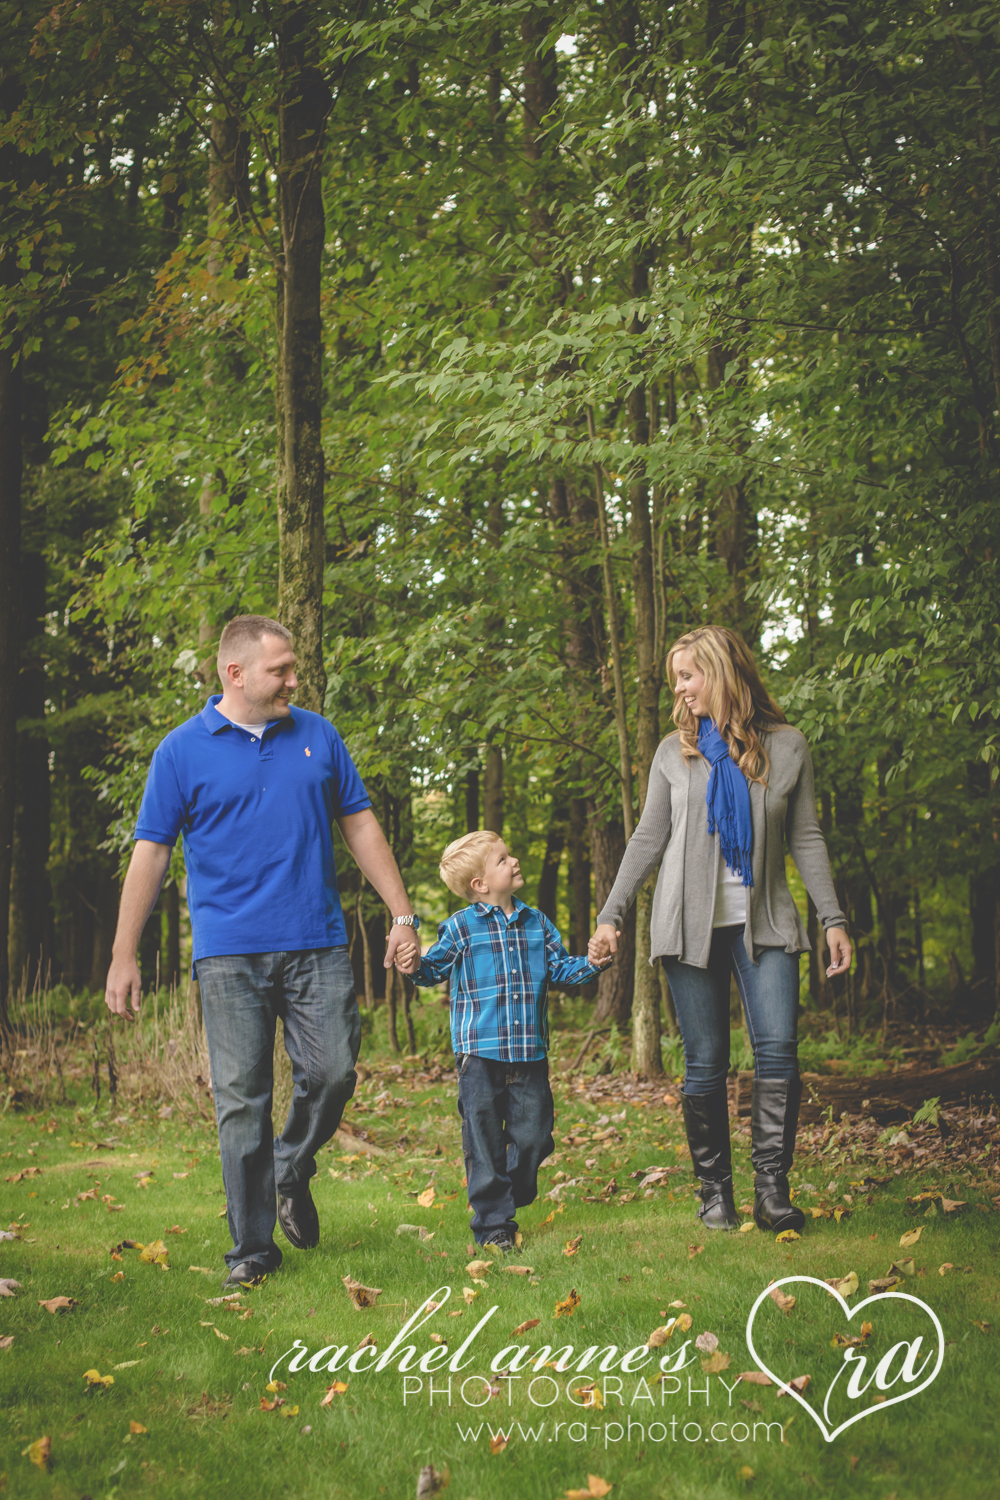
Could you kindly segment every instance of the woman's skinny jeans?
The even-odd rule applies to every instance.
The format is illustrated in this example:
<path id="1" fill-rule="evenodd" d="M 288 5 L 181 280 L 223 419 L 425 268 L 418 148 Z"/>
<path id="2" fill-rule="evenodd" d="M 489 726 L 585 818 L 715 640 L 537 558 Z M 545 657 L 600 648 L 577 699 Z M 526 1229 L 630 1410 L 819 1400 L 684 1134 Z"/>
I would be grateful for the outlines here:
<path id="1" fill-rule="evenodd" d="M 670 956 L 662 959 L 670 986 L 685 1053 L 684 1093 L 705 1096 L 725 1086 L 730 1064 L 730 972 L 736 976 L 755 1060 L 755 1078 L 788 1080 L 797 1076 L 797 1022 L 799 991 L 799 957 L 775 946 L 761 949 L 755 966 L 745 950 L 742 925 L 714 929 L 707 969 L 701 969 Z"/>

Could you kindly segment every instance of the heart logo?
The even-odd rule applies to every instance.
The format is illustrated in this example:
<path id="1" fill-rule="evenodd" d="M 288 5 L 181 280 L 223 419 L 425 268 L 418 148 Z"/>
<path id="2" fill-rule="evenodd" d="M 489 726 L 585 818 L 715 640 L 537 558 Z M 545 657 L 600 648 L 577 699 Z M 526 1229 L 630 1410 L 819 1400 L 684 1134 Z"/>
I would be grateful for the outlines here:
<path id="1" fill-rule="evenodd" d="M 827 1441 L 831 1442 L 855 1422 L 898 1403 L 912 1398 L 928 1387 L 940 1371 L 944 1356 L 944 1340 L 942 1326 L 933 1309 L 920 1299 L 907 1293 L 889 1291 L 870 1296 L 851 1309 L 840 1293 L 817 1278 L 806 1276 L 790 1276 L 773 1283 L 759 1295 L 749 1313 L 746 1331 L 747 1347 L 752 1358 L 760 1370 L 788 1395 L 792 1396 L 817 1424 Z M 819 1287 L 838 1302 L 849 1322 L 860 1312 L 875 1303 L 883 1303 L 892 1300 L 915 1304 L 928 1315 L 936 1332 L 938 1344 L 936 1361 L 930 1374 L 918 1386 L 857 1412 L 831 1431 L 828 1427 L 830 1397 L 838 1380 L 849 1362 L 847 1358 L 853 1351 L 845 1350 L 845 1363 L 831 1383 L 825 1398 L 822 1418 L 803 1397 L 771 1371 L 758 1354 L 753 1343 L 752 1332 L 757 1311 L 764 1302 L 772 1302 L 771 1291 L 793 1283 L 808 1283 Z M 914 1349 L 910 1345 L 910 1352 L 901 1374 L 905 1377 Z M 922 1370 L 934 1355 L 927 1355 Z"/>

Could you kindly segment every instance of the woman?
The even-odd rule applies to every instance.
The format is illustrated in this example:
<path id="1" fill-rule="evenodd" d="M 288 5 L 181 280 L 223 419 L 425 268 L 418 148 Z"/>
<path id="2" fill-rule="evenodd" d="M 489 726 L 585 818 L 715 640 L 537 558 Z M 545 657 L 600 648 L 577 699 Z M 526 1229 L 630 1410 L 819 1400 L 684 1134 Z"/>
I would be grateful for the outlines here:
<path id="1" fill-rule="evenodd" d="M 751 1111 L 756 1223 L 764 1230 L 801 1229 L 805 1216 L 790 1203 L 788 1183 L 801 1093 L 797 1062 L 798 955 L 811 947 L 785 878 L 785 839 L 827 934 L 830 977 L 850 968 L 852 953 L 832 881 L 826 846 L 816 819 L 812 763 L 806 739 L 792 727 L 762 684 L 754 659 L 742 639 L 726 628 L 708 625 L 679 637 L 667 656 L 667 672 L 675 693 L 675 732 L 662 741 L 654 756 L 645 806 L 589 945 L 592 962 L 615 951 L 624 913 L 653 869 L 660 864 L 651 918 L 651 961 L 663 957 L 685 1051 L 683 1114 L 694 1170 L 701 1183 L 699 1215 L 706 1228 L 738 1228 L 733 1192 L 727 1097 L 730 973 L 736 974 L 755 1060 Z"/>

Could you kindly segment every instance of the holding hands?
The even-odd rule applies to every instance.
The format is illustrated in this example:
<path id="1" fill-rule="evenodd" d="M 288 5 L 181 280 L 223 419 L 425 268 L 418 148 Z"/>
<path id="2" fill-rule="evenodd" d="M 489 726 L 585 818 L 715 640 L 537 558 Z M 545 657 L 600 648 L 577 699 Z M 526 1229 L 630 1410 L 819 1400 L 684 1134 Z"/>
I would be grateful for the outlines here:
<path id="1" fill-rule="evenodd" d="M 617 940 L 622 934 L 613 924 L 605 923 L 598 925 L 588 944 L 587 956 L 591 963 L 597 965 L 605 965 L 609 963 L 617 951 Z"/>

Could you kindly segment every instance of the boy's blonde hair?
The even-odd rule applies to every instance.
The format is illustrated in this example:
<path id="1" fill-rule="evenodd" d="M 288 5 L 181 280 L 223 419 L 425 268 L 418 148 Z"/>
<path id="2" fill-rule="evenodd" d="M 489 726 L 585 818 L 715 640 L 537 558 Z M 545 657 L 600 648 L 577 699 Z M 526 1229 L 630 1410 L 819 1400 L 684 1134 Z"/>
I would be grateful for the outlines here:
<path id="1" fill-rule="evenodd" d="M 483 878 L 487 856 L 493 845 L 501 841 L 501 835 L 489 830 L 481 830 L 469 833 L 450 843 L 442 854 L 439 870 L 442 880 L 453 893 L 470 901 L 477 899 L 469 884 L 473 878 Z"/>

